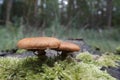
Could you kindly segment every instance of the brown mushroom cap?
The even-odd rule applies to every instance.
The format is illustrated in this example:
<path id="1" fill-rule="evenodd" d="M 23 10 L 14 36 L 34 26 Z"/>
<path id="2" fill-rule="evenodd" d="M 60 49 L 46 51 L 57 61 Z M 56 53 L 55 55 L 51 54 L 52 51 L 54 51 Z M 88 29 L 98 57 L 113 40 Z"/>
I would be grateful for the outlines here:
<path id="1" fill-rule="evenodd" d="M 80 49 L 81 48 L 77 45 L 73 43 L 67 42 L 61 42 L 60 46 L 59 46 L 58 50 L 65 51 L 73 52 L 74 51 L 79 51 Z"/>
<path id="2" fill-rule="evenodd" d="M 43 37 L 47 39 L 46 40 L 48 43 L 49 48 L 52 48 L 50 49 L 54 48 L 58 48 L 60 45 L 61 41 L 56 38 L 50 37 Z"/>
<path id="3" fill-rule="evenodd" d="M 27 50 L 32 49 L 36 49 L 43 50 L 47 48 L 58 48 L 60 44 L 60 41 L 58 39 L 51 37 L 36 37 L 32 38 L 25 38 L 19 41 L 18 42 L 17 44 L 18 48 L 25 49 L 29 49 Z"/>

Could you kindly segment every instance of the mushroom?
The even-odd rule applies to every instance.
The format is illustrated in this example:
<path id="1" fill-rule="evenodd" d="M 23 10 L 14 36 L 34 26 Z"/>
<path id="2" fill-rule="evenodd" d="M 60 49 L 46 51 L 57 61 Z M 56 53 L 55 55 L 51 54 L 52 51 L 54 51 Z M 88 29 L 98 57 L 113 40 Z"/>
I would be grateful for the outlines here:
<path id="1" fill-rule="evenodd" d="M 35 54 L 37 51 L 37 54 L 36 54 L 38 57 L 44 55 L 45 57 L 45 51 L 47 48 L 51 49 L 55 49 L 59 47 L 61 42 L 57 39 L 53 37 L 35 37 L 33 38 L 25 38 L 19 41 L 18 42 L 17 44 L 18 48 L 22 49 L 26 49 L 30 51 L 33 51 Z"/>
<path id="2" fill-rule="evenodd" d="M 64 60 L 69 54 L 73 52 L 81 50 L 79 49 L 81 48 L 77 45 L 73 43 L 67 42 L 61 42 L 61 43 L 58 49 L 56 50 L 61 51 L 62 51 L 61 55 Z"/>

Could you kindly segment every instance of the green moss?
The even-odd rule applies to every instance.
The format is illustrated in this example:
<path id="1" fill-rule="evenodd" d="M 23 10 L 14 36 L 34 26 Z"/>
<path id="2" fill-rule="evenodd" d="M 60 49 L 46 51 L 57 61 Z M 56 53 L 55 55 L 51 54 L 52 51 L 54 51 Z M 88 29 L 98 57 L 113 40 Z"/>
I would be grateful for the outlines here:
<path id="1" fill-rule="evenodd" d="M 93 55 L 91 55 L 91 54 L 87 52 L 85 52 L 78 54 L 76 57 L 76 59 L 79 59 L 86 63 L 89 63 L 94 61 Z"/>
<path id="2" fill-rule="evenodd" d="M 84 53 L 80 53 L 80 54 L 76 56 L 76 59 L 80 59 L 82 62 L 90 64 L 95 64 L 99 66 L 103 66 L 108 67 L 110 66 L 115 67 L 119 65 L 116 63 L 116 62 L 120 60 L 120 56 L 116 55 L 115 55 L 112 53 L 107 53 L 109 52 L 102 54 L 104 55 L 100 56 L 93 55 L 87 52 L 82 52 Z"/>
<path id="3" fill-rule="evenodd" d="M 48 64 L 52 59 L 47 60 L 44 62 L 39 59 L 36 57 L 29 57 L 25 59 L 17 58 L 13 58 L 9 57 L 5 58 L 0 58 L 0 76 L 1 80 L 116 80 L 116 79 L 110 76 L 106 71 L 102 71 L 100 70 L 101 66 L 96 64 L 95 62 L 96 62 L 89 53 L 84 54 L 80 55 L 79 57 L 84 59 L 81 60 L 85 60 L 83 62 L 79 62 L 71 61 L 71 63 L 68 63 L 67 60 L 63 61 L 55 61 L 53 62 L 53 66 L 49 66 Z M 86 57 L 85 59 L 85 54 L 88 58 L 88 60 Z"/>
<path id="4" fill-rule="evenodd" d="M 115 53 L 120 55 L 120 47 L 118 47 L 117 46 L 116 51 Z"/>
<path id="5" fill-rule="evenodd" d="M 15 52 L 19 54 L 20 54 L 26 51 L 25 49 L 19 49 Z"/>

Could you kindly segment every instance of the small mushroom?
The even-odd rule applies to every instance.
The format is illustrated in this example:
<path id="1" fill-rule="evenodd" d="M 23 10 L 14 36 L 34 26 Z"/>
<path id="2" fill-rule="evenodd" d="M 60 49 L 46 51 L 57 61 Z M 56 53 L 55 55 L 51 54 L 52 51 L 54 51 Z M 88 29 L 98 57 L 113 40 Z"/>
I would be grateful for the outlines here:
<path id="1" fill-rule="evenodd" d="M 61 55 L 64 60 L 69 54 L 73 52 L 81 50 L 79 49 L 81 48 L 77 45 L 73 43 L 67 42 L 61 42 L 61 43 L 58 49 L 56 50 L 61 51 L 62 51 Z"/>
<path id="2" fill-rule="evenodd" d="M 57 39 L 53 37 L 35 37 L 33 38 L 25 38 L 19 41 L 18 42 L 17 44 L 18 48 L 22 49 L 26 49 L 30 51 L 33 51 L 35 54 L 37 51 L 37 56 L 45 55 L 45 51 L 47 48 L 51 49 L 55 49 L 59 47 L 60 45 L 60 41 Z"/>

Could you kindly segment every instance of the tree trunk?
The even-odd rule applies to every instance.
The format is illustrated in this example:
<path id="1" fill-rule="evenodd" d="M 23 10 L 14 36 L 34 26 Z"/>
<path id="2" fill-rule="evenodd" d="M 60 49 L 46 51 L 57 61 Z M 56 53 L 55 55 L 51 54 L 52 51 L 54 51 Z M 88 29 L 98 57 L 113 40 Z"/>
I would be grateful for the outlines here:
<path id="1" fill-rule="evenodd" d="M 67 13 L 67 27 L 70 27 L 75 16 L 76 11 L 74 3 L 74 0 L 68 0 Z"/>
<path id="2" fill-rule="evenodd" d="M 37 16 L 38 9 L 38 5 L 37 4 L 38 0 L 34 0 L 34 16 Z"/>
<path id="3" fill-rule="evenodd" d="M 114 0 L 107 0 L 107 13 L 106 11 L 107 24 L 108 28 L 112 27 L 111 26 L 112 20 L 112 15 L 113 3 L 112 5 L 113 1 Z"/>
<path id="4" fill-rule="evenodd" d="M 5 20 L 6 25 L 9 24 L 11 11 L 12 5 L 13 0 L 7 0 L 6 11 L 6 22 Z"/>

